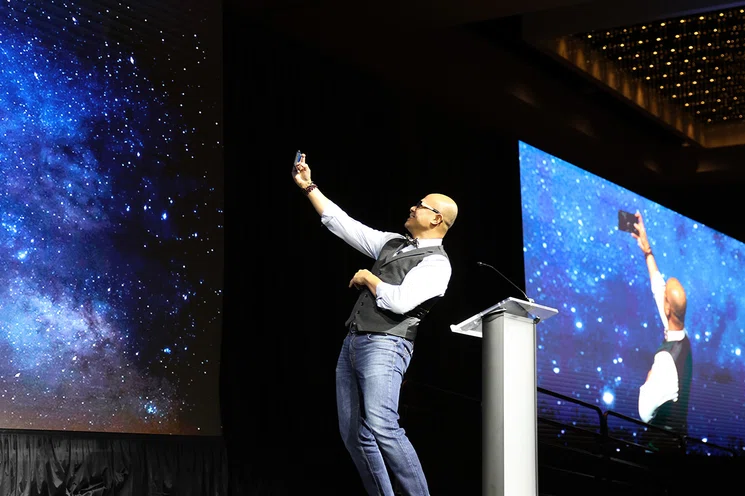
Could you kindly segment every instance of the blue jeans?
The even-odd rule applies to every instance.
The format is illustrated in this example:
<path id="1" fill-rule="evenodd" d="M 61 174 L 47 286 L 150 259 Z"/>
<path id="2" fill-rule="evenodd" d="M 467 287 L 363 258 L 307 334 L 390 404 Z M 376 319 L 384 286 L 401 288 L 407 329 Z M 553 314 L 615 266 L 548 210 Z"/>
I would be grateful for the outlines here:
<path id="1" fill-rule="evenodd" d="M 413 354 L 413 343 L 400 337 L 377 334 L 349 333 L 344 339 L 336 370 L 336 394 L 340 433 L 344 443 L 361 476 L 364 487 L 369 495 L 393 496 L 393 490 L 389 471 L 406 495 L 429 495 L 427 484 L 419 459 L 404 430 L 399 425 L 398 407 L 401 384 Z"/>

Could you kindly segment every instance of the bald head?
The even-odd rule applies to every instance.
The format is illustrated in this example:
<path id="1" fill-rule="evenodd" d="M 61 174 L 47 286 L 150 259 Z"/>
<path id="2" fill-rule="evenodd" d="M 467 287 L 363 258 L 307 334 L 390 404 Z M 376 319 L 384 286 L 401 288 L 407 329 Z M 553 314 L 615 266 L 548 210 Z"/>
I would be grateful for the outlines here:
<path id="1" fill-rule="evenodd" d="M 687 302 L 686 292 L 680 282 L 677 278 L 669 278 L 666 284 L 665 293 L 665 312 L 668 319 L 668 327 L 672 330 L 679 330 L 684 328 L 685 324 L 685 318 Z"/>
<path id="2" fill-rule="evenodd" d="M 454 223 L 458 214 L 458 207 L 454 200 L 448 196 L 438 193 L 428 194 L 424 201 L 441 212 L 445 226 L 445 230 L 449 229 Z"/>

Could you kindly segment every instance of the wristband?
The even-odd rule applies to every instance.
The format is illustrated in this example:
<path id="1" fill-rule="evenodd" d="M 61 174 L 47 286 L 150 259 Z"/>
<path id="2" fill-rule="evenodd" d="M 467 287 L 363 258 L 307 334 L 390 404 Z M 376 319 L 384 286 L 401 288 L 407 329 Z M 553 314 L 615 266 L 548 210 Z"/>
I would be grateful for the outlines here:
<path id="1" fill-rule="evenodd" d="M 317 186 L 315 183 L 311 182 L 311 184 L 304 188 L 303 189 L 306 195 L 310 194 L 313 190 L 317 188 Z"/>

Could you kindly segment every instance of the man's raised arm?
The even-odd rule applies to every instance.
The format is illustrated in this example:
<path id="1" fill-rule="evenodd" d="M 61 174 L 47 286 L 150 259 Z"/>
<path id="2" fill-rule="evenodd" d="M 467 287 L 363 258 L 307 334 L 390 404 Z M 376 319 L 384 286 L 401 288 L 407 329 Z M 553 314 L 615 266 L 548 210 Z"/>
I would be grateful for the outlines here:
<path id="1" fill-rule="evenodd" d="M 310 168 L 305 161 L 305 154 L 301 154 L 300 161 L 293 165 L 292 176 L 295 182 L 304 192 L 319 215 L 322 215 L 330 200 L 322 193 L 318 189 L 311 179 L 311 173 Z"/>
<path id="2" fill-rule="evenodd" d="M 659 273 L 659 269 L 657 265 L 650 245 L 648 239 L 643 219 L 640 212 L 636 211 L 636 215 L 637 221 L 634 225 L 638 232 L 638 234 L 634 233 L 630 234 L 637 240 L 638 245 L 644 254 L 648 270 L 650 275 L 650 279 L 653 279 L 656 273 Z"/>

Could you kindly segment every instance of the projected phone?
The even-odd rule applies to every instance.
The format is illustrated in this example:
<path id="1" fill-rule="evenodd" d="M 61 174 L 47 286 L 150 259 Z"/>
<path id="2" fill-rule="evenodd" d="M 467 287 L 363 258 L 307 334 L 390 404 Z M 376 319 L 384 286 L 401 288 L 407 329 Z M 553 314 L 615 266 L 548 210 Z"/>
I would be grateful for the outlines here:
<path id="1" fill-rule="evenodd" d="M 637 221 L 635 214 L 622 210 L 618 210 L 618 230 L 626 232 L 633 233 L 637 235 L 639 234 L 638 230 L 633 226 Z"/>
<path id="2" fill-rule="evenodd" d="M 294 164 L 296 164 L 300 162 L 301 158 L 302 155 L 300 150 L 299 149 L 296 153 Z"/>

